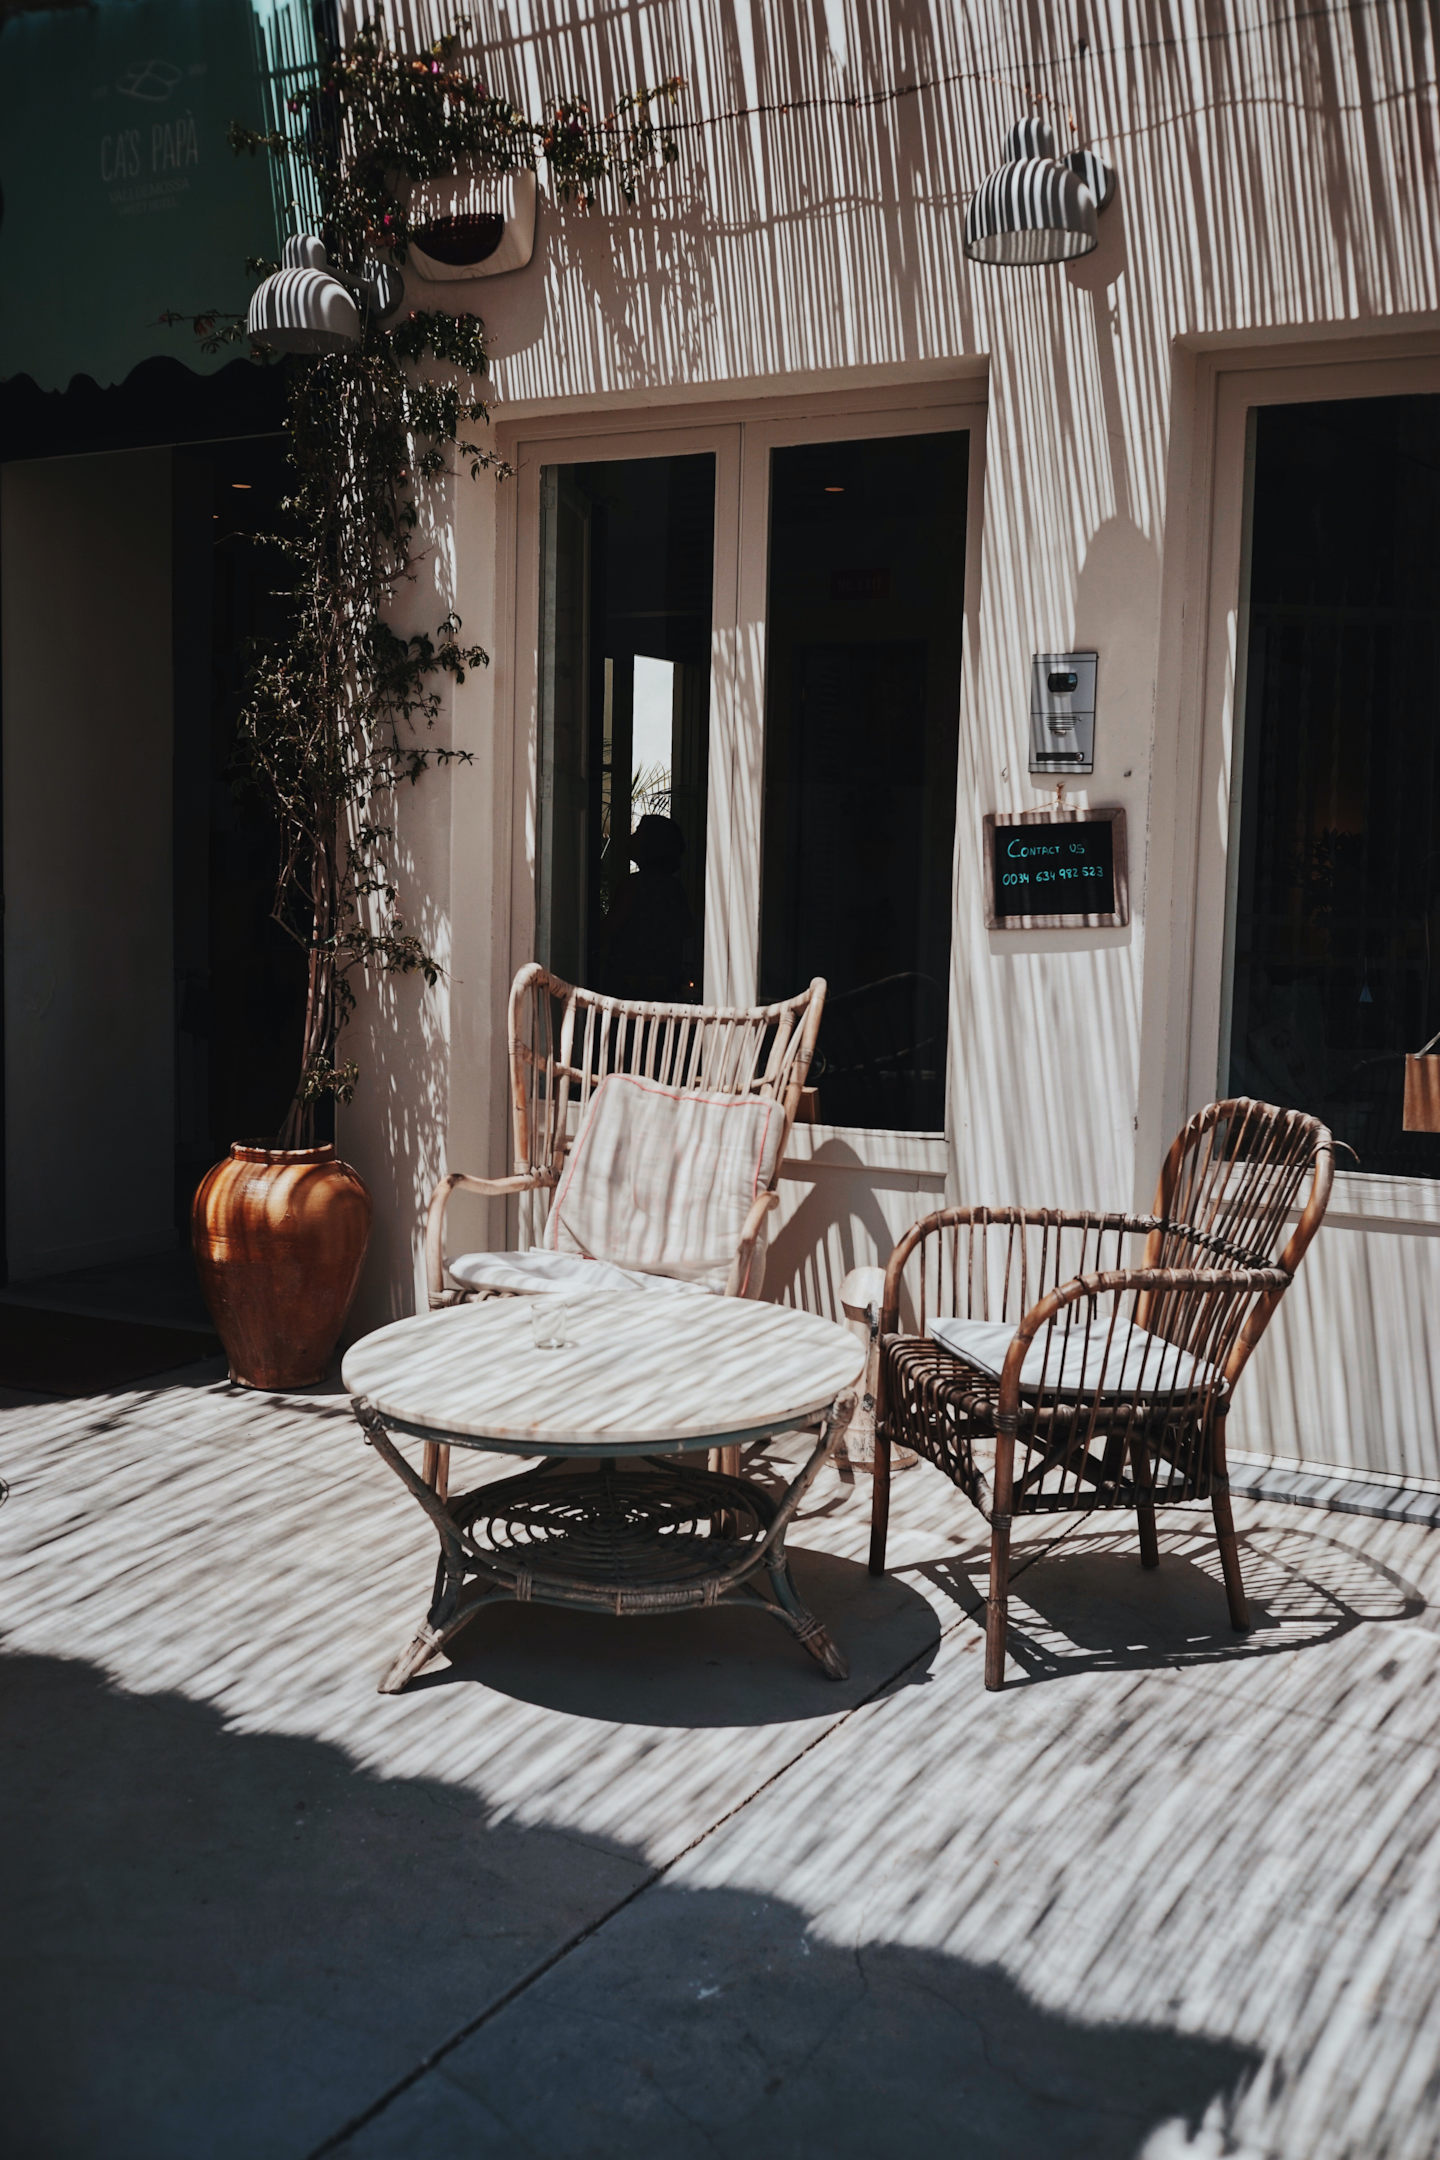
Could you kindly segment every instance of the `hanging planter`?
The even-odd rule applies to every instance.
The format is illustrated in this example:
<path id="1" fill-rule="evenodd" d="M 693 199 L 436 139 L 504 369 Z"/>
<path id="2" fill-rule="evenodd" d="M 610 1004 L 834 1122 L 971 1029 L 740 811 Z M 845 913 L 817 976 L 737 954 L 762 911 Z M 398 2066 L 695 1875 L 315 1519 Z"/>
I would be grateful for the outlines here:
<path id="1" fill-rule="evenodd" d="M 421 277 L 434 283 L 496 276 L 524 267 L 533 255 L 537 209 L 537 186 L 535 172 L 522 169 L 506 175 L 458 174 L 449 186 L 421 188 L 410 207 L 412 226 L 408 260 Z"/>
<path id="2" fill-rule="evenodd" d="M 1001 266 L 1032 266 L 1072 260 L 1090 253 L 1098 245 L 1097 217 L 1115 195 L 1115 174 L 1092 150 L 1075 151 L 1059 159 L 1052 126 L 1041 117 L 1018 120 L 1005 138 L 1004 162 L 983 180 L 972 198 L 965 221 L 964 252 L 972 261 Z"/>

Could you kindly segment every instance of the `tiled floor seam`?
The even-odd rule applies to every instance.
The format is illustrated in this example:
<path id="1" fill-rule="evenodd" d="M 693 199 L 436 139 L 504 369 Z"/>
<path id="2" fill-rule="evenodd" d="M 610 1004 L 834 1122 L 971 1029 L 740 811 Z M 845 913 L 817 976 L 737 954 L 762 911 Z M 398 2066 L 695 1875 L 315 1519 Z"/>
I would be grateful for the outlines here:
<path id="1" fill-rule="evenodd" d="M 876 1683 L 873 1688 L 743 1798 L 647 1874 L 645 1878 L 558 1947 L 419 2062 L 360 2113 L 351 2118 L 306 2155 L 306 2160 L 324 2160 L 345 2146 L 461 2046 L 669 1874 L 675 1867 L 774 1787 L 800 1763 L 850 1723 L 861 1712 L 882 1699 L 912 1667 L 933 1656 L 936 1649 L 975 1617 L 979 1607 L 961 1612 L 949 1626 L 942 1626 L 938 1638 Z M 1076 1523 L 1015 1560 L 1010 1580 L 1069 1536 L 1083 1518 L 1076 1518 Z"/>

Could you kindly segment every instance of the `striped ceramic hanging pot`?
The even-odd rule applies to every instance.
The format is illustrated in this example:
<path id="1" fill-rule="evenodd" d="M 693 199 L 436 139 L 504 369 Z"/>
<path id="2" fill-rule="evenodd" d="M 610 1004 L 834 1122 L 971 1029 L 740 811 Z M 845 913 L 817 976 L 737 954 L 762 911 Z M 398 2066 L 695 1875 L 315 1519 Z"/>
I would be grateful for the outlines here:
<path id="1" fill-rule="evenodd" d="M 1092 151 L 1074 151 L 1063 162 L 1057 157 L 1053 130 L 1042 118 L 1018 120 L 1005 139 L 1005 161 L 983 180 L 973 197 L 966 216 L 964 248 L 968 257 L 987 264 L 1023 266 L 1072 260 L 1092 252 L 1098 242 L 1097 217 L 1114 195 L 1114 172 Z"/>

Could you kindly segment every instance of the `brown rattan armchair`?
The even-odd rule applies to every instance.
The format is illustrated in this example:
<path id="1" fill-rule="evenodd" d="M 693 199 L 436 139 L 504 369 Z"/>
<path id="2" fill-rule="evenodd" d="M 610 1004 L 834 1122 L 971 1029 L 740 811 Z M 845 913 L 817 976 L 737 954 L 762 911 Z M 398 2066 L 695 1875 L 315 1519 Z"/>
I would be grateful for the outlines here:
<path id="1" fill-rule="evenodd" d="M 885 1567 L 891 1445 L 904 1444 L 944 1471 L 992 1525 L 984 1684 L 993 1691 L 1004 1683 L 1010 1530 L 1015 1515 L 1127 1508 L 1136 1510 L 1142 1564 L 1158 1566 L 1155 1508 L 1210 1499 L 1233 1627 L 1249 1628 L 1226 1471 L 1223 1424 L 1238 1379 L 1323 1219 L 1333 1177 L 1332 1135 L 1313 1117 L 1241 1098 L 1209 1105 L 1193 1117 L 1169 1149 L 1151 1217 L 1012 1207 L 943 1209 L 916 1224 L 897 1245 L 887 1267 L 883 1303 L 870 1566 L 878 1575 Z M 914 1301 L 916 1331 L 900 1333 L 902 1286 Z M 938 1321 L 949 1346 L 930 1332 Z"/>

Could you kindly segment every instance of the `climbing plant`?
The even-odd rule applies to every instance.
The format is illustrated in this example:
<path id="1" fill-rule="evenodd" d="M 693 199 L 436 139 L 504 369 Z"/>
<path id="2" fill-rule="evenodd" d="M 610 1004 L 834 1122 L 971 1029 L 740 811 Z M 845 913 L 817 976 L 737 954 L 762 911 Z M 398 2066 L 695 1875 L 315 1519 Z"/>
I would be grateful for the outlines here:
<path id="1" fill-rule="evenodd" d="M 451 614 L 432 633 L 404 638 L 386 620 L 395 589 L 415 572 L 420 492 L 443 475 L 507 470 L 479 434 L 489 416 L 478 388 L 489 365 L 479 317 L 414 311 L 389 330 L 364 306 L 377 263 L 403 263 L 411 239 L 413 190 L 466 168 L 494 176 L 545 165 L 558 200 L 593 207 L 608 188 L 632 204 L 643 172 L 676 158 L 675 138 L 656 119 L 680 85 L 634 91 L 602 115 L 572 94 L 531 120 L 466 67 L 462 24 L 421 55 L 395 49 L 372 20 L 344 48 L 323 51 L 313 84 L 289 100 L 282 124 L 268 131 L 231 127 L 236 154 L 273 156 L 306 178 L 331 268 L 362 308 L 359 345 L 317 355 L 289 355 L 286 435 L 291 481 L 276 542 L 293 568 L 289 633 L 256 652 L 240 726 L 245 768 L 279 821 L 281 858 L 273 915 L 307 956 L 307 1003 L 297 1084 L 278 1144 L 296 1148 L 313 1142 L 317 1103 L 353 1098 L 358 1067 L 339 1058 L 338 1038 L 355 1005 L 353 974 L 417 974 L 433 985 L 442 966 L 406 918 L 395 869 L 393 807 L 398 789 L 460 755 L 433 741 L 447 679 L 457 684 L 488 658 Z M 245 339 L 244 319 L 216 310 L 187 318 L 206 351 Z M 254 258 L 246 267 L 263 275 L 276 265 Z"/>

